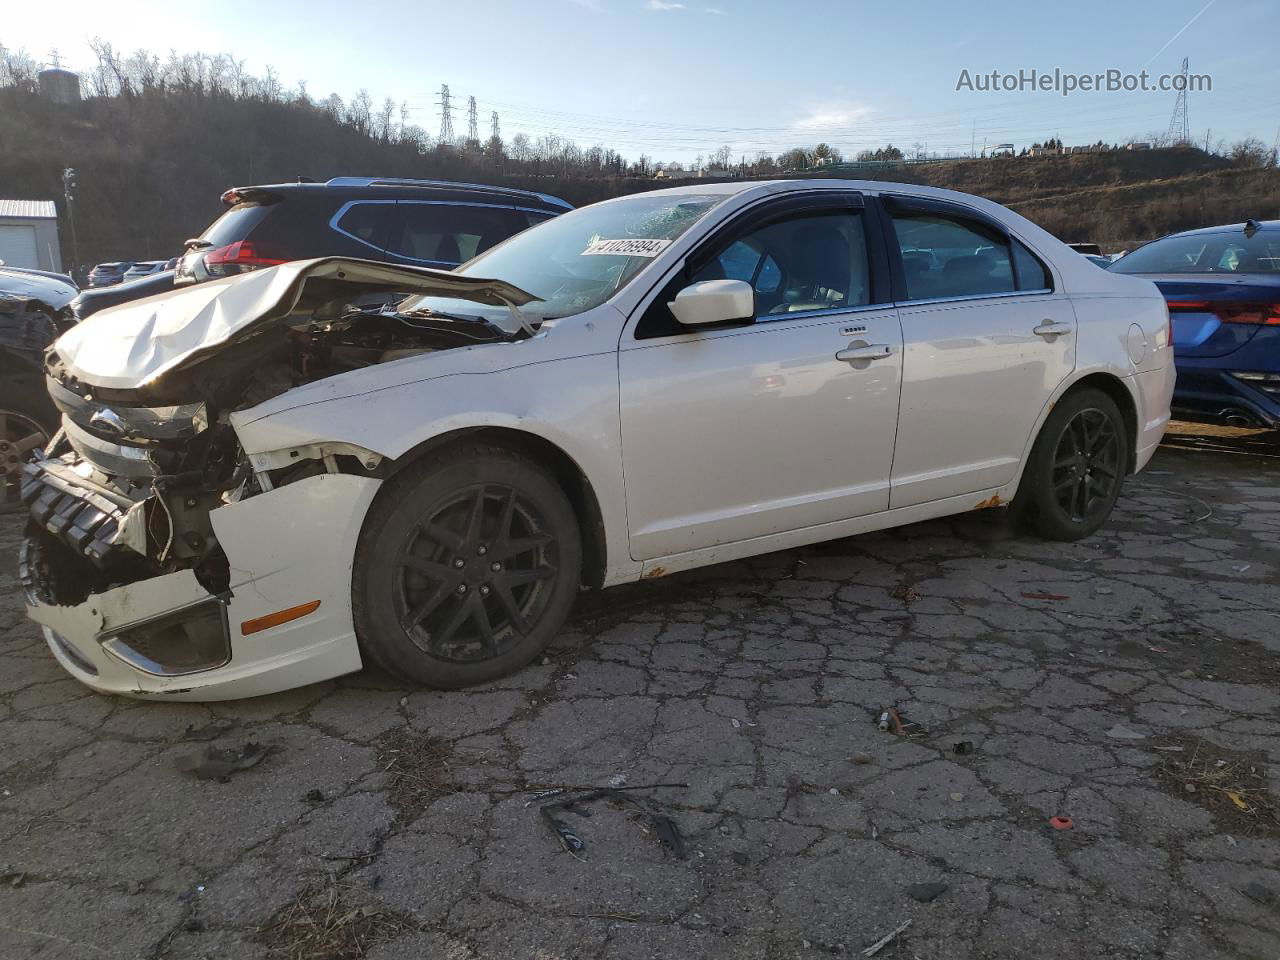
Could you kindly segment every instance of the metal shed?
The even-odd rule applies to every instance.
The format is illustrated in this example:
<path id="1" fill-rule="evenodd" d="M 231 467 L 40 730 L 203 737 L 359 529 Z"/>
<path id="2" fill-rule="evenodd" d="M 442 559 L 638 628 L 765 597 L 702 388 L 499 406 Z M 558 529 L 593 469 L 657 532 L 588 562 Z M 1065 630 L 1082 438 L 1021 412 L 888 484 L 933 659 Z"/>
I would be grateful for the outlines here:
<path id="1" fill-rule="evenodd" d="M 0 199 L 0 260 L 7 266 L 62 272 L 62 268 L 57 226 L 57 212 L 54 200 L 22 200 Z"/>

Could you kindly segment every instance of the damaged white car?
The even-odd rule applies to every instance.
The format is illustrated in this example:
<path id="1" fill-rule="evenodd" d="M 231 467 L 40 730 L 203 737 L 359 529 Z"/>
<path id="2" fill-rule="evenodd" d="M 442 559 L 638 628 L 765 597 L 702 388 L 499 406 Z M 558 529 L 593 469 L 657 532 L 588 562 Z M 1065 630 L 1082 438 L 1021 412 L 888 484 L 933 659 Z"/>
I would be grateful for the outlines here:
<path id="1" fill-rule="evenodd" d="M 62 414 L 62 429 L 26 469 L 22 492 L 33 516 L 20 564 L 30 609 L 61 665 L 93 689 L 136 696 L 215 700 L 264 694 L 359 670 L 363 655 L 413 682 L 448 688 L 486 681 L 530 662 L 561 628 L 578 591 L 1014 501 L 1046 536 L 1071 540 L 1091 533 L 1109 516 L 1126 475 L 1145 466 L 1165 430 L 1174 376 L 1164 300 L 1151 282 L 1099 270 L 1029 221 L 987 200 L 928 188 L 844 180 L 690 186 L 594 204 L 519 234 L 452 273 L 335 259 L 291 263 L 103 311 L 62 336 L 47 358 L 48 390 Z M 393 306 L 362 306 L 393 291 L 408 295 Z"/>

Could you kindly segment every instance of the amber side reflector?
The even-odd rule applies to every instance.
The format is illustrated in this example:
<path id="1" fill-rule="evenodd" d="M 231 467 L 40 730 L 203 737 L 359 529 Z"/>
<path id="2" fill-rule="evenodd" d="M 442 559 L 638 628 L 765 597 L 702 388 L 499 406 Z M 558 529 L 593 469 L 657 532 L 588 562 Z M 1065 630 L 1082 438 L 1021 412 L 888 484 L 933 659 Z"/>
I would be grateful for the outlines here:
<path id="1" fill-rule="evenodd" d="M 295 620 L 314 612 L 320 605 L 320 600 L 315 600 L 243 622 L 241 626 L 241 633 L 245 636 Z"/>

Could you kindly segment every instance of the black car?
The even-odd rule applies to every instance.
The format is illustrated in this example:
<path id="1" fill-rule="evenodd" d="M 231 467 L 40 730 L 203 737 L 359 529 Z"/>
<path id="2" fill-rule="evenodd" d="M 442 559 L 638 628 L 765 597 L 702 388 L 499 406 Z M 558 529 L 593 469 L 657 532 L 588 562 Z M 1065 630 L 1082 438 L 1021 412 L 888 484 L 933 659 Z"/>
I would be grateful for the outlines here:
<path id="1" fill-rule="evenodd" d="M 103 308 L 165 291 L 172 287 L 222 277 L 292 260 L 326 256 L 347 256 L 401 264 L 450 269 L 524 229 L 571 209 L 567 202 L 545 194 L 501 187 L 444 181 L 343 177 L 321 183 L 303 182 L 233 188 L 221 196 L 227 210 L 200 235 L 186 242 L 187 251 L 173 273 L 164 272 L 109 290 L 84 292 L 71 306 L 80 320 Z"/>

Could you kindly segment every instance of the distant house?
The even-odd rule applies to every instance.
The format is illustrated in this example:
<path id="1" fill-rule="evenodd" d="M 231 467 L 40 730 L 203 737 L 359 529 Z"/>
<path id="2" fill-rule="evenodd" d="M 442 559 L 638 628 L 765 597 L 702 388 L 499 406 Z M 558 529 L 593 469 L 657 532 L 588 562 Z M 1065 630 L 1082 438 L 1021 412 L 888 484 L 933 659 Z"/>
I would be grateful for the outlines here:
<path id="1" fill-rule="evenodd" d="M 1148 142 L 1134 142 L 1127 144 L 1125 149 L 1130 150 L 1147 150 L 1151 149 L 1151 144 Z"/>
<path id="2" fill-rule="evenodd" d="M 1011 143 L 997 144 L 990 148 L 989 155 L 993 157 L 998 156 L 1013 156 L 1015 153 L 1015 146 Z"/>
<path id="3" fill-rule="evenodd" d="M 51 200 L 18 200 L 0 199 L 0 261 L 9 266 L 62 272 L 55 203 Z"/>
<path id="4" fill-rule="evenodd" d="M 670 180 L 699 178 L 703 175 L 701 170 L 669 170 L 665 168 L 654 173 L 654 179 L 672 179 Z"/>

